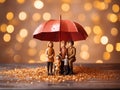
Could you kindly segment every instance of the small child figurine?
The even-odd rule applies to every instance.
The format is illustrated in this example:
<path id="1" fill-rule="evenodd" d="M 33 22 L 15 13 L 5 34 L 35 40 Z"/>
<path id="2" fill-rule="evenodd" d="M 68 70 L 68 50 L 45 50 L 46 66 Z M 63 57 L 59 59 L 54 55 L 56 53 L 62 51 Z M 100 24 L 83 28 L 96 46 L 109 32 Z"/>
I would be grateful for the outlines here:
<path id="1" fill-rule="evenodd" d="M 60 73 L 61 60 L 61 58 L 58 54 L 56 57 L 56 59 L 54 63 L 54 71 L 55 75 L 59 75 Z"/>
<path id="2" fill-rule="evenodd" d="M 53 47 L 53 42 L 48 42 L 47 47 L 49 48 L 47 48 L 45 53 L 47 58 L 47 67 L 48 75 L 52 75 L 52 71 L 53 67 L 54 57 L 55 53 Z"/>
<path id="3" fill-rule="evenodd" d="M 68 62 L 68 58 L 66 54 L 64 61 L 64 75 L 67 75 L 69 73 L 68 70 L 69 69 Z"/>

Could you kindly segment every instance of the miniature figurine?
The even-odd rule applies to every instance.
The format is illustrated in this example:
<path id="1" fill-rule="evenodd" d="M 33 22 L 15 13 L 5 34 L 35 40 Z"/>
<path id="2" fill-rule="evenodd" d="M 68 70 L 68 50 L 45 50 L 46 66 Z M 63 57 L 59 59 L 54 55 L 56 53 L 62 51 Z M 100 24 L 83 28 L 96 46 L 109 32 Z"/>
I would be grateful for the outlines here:
<path id="1" fill-rule="evenodd" d="M 53 42 L 48 42 L 47 47 L 49 48 L 47 48 L 45 53 L 47 58 L 47 67 L 48 75 L 52 75 L 53 74 L 52 71 L 53 67 L 54 57 L 55 53 L 53 47 Z"/>
<path id="2" fill-rule="evenodd" d="M 64 41 L 61 42 L 60 54 L 62 59 L 61 62 L 61 74 L 64 74 L 64 61 L 65 57 L 67 54 L 66 42 Z"/>
<path id="3" fill-rule="evenodd" d="M 64 61 L 64 75 L 67 75 L 69 73 L 68 70 L 69 69 L 68 62 L 68 58 L 66 54 Z"/>
<path id="4" fill-rule="evenodd" d="M 69 69 L 69 73 L 70 75 L 73 74 L 73 62 L 77 61 L 76 60 L 76 56 L 75 58 L 76 52 L 76 48 L 72 45 L 74 45 L 74 41 L 69 41 L 68 44 L 69 48 L 68 46 L 68 54 L 67 52 L 68 57 Z"/>
<path id="5" fill-rule="evenodd" d="M 60 70 L 61 62 L 61 58 L 59 54 L 58 56 L 57 54 L 56 59 L 54 63 L 54 71 L 55 75 L 60 75 Z"/>

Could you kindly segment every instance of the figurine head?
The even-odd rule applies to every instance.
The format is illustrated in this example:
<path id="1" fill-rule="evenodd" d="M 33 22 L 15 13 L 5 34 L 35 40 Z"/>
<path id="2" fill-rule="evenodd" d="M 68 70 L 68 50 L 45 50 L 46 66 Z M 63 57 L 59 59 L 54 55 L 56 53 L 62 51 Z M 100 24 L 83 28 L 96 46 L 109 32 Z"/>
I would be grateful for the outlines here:
<path id="1" fill-rule="evenodd" d="M 48 47 L 52 48 L 53 46 L 53 42 L 49 41 L 47 44 Z"/>
<path id="2" fill-rule="evenodd" d="M 74 41 L 69 41 L 68 44 L 69 48 L 70 47 L 74 45 Z"/>
<path id="3" fill-rule="evenodd" d="M 66 46 L 66 42 L 64 41 L 61 42 L 61 47 L 62 47 Z"/>

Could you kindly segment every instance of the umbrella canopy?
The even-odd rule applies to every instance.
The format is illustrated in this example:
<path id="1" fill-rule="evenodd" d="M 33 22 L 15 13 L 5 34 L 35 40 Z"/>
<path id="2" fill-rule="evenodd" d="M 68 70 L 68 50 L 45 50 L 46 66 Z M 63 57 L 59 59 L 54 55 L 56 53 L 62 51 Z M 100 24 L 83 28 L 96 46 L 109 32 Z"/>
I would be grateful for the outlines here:
<path id="1" fill-rule="evenodd" d="M 70 40 L 74 41 L 81 40 L 85 40 L 87 37 L 88 36 L 83 27 L 79 24 L 75 22 L 73 22 L 69 20 L 50 20 L 48 21 L 43 23 L 39 25 L 33 34 L 33 37 L 40 40 L 49 41 L 56 41 L 54 42 L 61 41 L 72 41 Z"/>

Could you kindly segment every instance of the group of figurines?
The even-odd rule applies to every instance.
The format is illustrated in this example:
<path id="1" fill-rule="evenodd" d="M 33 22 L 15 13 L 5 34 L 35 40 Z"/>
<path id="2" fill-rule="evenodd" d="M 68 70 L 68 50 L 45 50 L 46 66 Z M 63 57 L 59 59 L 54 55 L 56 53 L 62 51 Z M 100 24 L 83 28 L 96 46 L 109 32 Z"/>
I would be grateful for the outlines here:
<path id="1" fill-rule="evenodd" d="M 72 41 L 67 42 L 63 41 L 61 42 L 61 46 L 60 51 L 58 55 L 57 54 L 54 61 L 55 52 L 53 48 L 53 42 L 49 41 L 47 45 L 47 48 L 45 53 L 47 58 L 47 69 L 48 75 L 72 75 L 73 73 L 73 62 L 77 61 L 76 60 L 76 56 L 75 58 L 76 52 L 76 48 L 72 45 L 74 45 L 74 42 Z"/>

